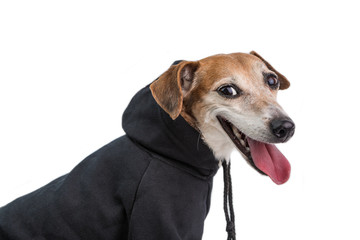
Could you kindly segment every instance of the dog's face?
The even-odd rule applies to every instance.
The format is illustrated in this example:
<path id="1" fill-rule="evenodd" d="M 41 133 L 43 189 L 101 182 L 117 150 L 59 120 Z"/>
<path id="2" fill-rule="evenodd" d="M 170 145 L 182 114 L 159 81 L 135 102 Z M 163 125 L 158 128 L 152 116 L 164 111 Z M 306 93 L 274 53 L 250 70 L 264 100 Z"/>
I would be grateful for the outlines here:
<path id="1" fill-rule="evenodd" d="M 219 160 L 229 160 L 230 154 L 235 146 L 239 149 L 245 159 L 257 170 L 270 176 L 278 184 L 286 182 L 290 173 L 290 166 L 286 159 L 272 143 L 285 142 L 291 138 L 294 133 L 294 124 L 281 107 L 276 100 L 278 90 L 288 88 L 290 84 L 286 78 L 274 69 L 271 65 L 255 52 L 250 54 L 239 53 L 224 55 L 215 55 L 196 62 L 190 62 L 184 61 L 172 67 L 155 81 L 151 86 L 152 93 L 159 104 L 174 120 L 180 113 L 188 123 L 199 131 L 206 142 Z"/>

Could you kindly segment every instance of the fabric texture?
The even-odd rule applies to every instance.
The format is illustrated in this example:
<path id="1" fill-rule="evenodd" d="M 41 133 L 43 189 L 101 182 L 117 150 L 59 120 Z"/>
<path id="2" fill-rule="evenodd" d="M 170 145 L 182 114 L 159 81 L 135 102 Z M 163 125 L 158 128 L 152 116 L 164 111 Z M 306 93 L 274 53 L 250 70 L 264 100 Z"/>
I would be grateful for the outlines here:
<path id="1" fill-rule="evenodd" d="M 198 132 L 189 125 L 182 117 L 172 120 L 157 104 L 153 98 L 148 85 L 135 95 L 123 115 L 123 128 L 126 134 L 101 148 L 83 160 L 69 173 L 56 179 L 43 187 L 13 201 L 0 209 L 0 240 L 74 240 L 81 239 L 90 240 L 94 239 L 119 240 L 125 239 L 138 240 L 197 240 L 202 238 L 204 220 L 209 210 L 213 177 L 218 169 L 218 162 L 211 151 L 201 139 Z"/>

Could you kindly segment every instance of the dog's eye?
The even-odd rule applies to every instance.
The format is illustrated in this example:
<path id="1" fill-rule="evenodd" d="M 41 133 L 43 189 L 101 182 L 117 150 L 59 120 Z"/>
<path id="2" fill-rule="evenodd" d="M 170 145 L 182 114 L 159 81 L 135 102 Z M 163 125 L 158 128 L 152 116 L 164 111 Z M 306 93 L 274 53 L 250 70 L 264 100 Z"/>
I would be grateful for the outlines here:
<path id="1" fill-rule="evenodd" d="M 240 91 L 236 86 L 230 85 L 224 85 L 226 86 L 222 86 L 217 90 L 219 94 L 225 97 L 230 98 L 234 98 L 238 96 L 239 96 L 240 92 Z"/>
<path id="2" fill-rule="evenodd" d="M 268 77 L 267 75 L 266 82 L 272 89 L 277 89 L 279 85 L 279 82 L 276 76 L 274 75 L 269 75 Z"/>

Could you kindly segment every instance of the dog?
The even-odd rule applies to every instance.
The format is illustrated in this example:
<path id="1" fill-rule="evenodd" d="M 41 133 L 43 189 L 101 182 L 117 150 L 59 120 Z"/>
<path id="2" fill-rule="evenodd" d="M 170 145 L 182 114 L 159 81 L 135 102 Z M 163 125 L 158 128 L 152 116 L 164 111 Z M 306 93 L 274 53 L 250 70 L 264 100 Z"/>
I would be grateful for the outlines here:
<path id="1" fill-rule="evenodd" d="M 283 184 L 289 179 L 291 167 L 288 161 L 273 144 L 287 142 L 294 134 L 295 124 L 276 101 L 277 91 L 287 89 L 290 85 L 289 81 L 256 52 L 250 54 L 240 53 L 214 55 L 198 61 L 177 61 L 158 78 L 135 95 L 124 113 L 122 123 L 126 134 L 101 148 L 83 160 L 69 173 L 56 179 L 43 187 L 13 201 L 0 209 L 0 240 L 56 239 L 133 239 L 139 240 L 202 239 L 204 221 L 209 210 L 213 177 L 219 168 L 221 162 L 229 163 L 231 153 L 236 147 L 247 162 L 257 171 L 268 176 L 277 184 Z"/>

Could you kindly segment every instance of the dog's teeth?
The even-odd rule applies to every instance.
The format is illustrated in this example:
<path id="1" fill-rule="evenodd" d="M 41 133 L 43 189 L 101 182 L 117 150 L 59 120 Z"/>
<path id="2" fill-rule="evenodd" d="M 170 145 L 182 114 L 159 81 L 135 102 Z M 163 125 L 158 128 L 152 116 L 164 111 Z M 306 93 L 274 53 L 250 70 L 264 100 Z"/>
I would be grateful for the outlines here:
<path id="1" fill-rule="evenodd" d="M 234 133 L 237 138 L 241 139 L 241 134 L 236 127 L 232 126 L 233 133 Z"/>
<path id="2" fill-rule="evenodd" d="M 243 144 L 241 145 L 245 147 L 246 145 L 244 144 L 246 144 L 244 140 L 242 139 L 240 139 L 240 143 Z"/>

